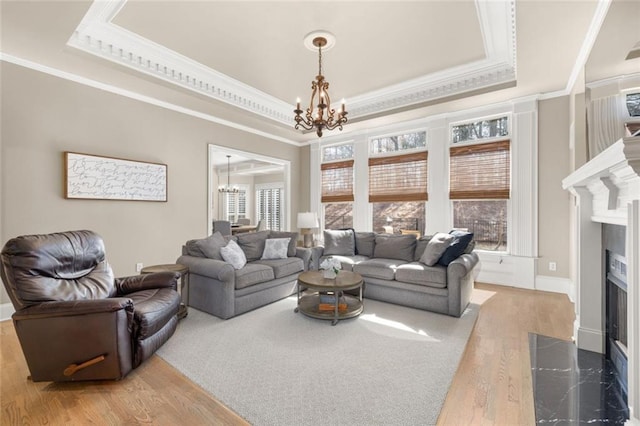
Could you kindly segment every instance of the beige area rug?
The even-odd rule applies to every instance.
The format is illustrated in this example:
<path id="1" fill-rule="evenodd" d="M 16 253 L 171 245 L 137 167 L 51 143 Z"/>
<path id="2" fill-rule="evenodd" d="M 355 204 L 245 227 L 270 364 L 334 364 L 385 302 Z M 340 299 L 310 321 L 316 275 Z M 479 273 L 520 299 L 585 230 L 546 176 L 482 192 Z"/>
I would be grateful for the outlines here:
<path id="1" fill-rule="evenodd" d="M 333 327 L 329 321 L 310 318 L 293 311 L 297 303 L 294 296 L 225 321 L 191 308 L 188 317 L 181 321 L 175 334 L 158 352 L 161 357 L 253 425 L 429 425 L 435 423 L 477 317 L 479 306 L 471 304 L 460 319 L 366 299 L 364 312 L 357 318 L 342 321 Z"/>

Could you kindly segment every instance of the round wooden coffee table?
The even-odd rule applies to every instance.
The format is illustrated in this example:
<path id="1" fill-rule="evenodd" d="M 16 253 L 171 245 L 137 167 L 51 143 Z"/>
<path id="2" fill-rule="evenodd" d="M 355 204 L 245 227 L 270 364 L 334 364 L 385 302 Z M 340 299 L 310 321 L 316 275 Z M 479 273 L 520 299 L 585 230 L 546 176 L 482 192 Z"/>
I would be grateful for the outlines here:
<path id="1" fill-rule="evenodd" d="M 362 288 L 363 280 L 359 274 L 349 271 L 340 271 L 335 279 L 324 278 L 323 271 L 308 271 L 300 274 L 297 281 L 297 306 L 293 312 L 299 311 L 308 316 L 314 318 L 332 320 L 332 325 L 336 325 L 339 320 L 358 316 L 363 310 Z M 351 289 L 359 289 L 359 296 L 353 296 L 343 292 Z"/>

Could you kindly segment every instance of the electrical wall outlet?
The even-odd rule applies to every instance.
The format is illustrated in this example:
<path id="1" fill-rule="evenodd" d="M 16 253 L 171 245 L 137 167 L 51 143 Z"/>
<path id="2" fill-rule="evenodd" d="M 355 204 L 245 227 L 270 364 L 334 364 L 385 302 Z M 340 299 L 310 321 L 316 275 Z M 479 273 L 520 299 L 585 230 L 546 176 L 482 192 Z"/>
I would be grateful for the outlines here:
<path id="1" fill-rule="evenodd" d="M 550 271 L 555 271 L 557 270 L 557 266 L 556 262 L 549 262 L 549 266 L 548 267 Z"/>
<path id="2" fill-rule="evenodd" d="M 143 263 L 136 263 L 136 272 L 141 272 L 141 271 L 143 268 Z"/>

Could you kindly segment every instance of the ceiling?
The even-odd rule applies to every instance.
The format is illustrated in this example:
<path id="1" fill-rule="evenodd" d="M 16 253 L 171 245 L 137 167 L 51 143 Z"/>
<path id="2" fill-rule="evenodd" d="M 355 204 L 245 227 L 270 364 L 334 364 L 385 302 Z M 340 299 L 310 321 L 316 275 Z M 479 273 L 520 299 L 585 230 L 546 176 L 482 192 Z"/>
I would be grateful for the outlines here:
<path id="1" fill-rule="evenodd" d="M 303 144 L 316 138 L 314 133 L 302 133 L 293 129 L 294 98 L 309 99 L 311 82 L 317 73 L 318 54 L 302 45 L 305 35 L 316 30 L 328 30 L 336 36 L 336 46 L 323 53 L 323 68 L 334 102 L 346 97 L 349 119 L 344 132 L 445 112 L 526 96 L 567 90 L 587 41 L 593 41 L 592 21 L 606 12 L 615 17 L 617 25 L 603 25 L 603 30 L 625 56 L 637 42 L 638 2 L 616 0 L 612 2 L 543 0 L 461 1 L 175 1 L 1 1 L 2 59 L 69 78 L 114 88 L 128 96 L 173 107 L 177 110 L 292 144 Z M 612 41 L 599 38 L 594 47 L 594 76 L 612 72 L 611 67 L 624 60 L 607 47 Z M 595 64 L 606 61 L 606 70 L 600 70 Z M 627 68 L 635 65 L 627 60 Z"/>

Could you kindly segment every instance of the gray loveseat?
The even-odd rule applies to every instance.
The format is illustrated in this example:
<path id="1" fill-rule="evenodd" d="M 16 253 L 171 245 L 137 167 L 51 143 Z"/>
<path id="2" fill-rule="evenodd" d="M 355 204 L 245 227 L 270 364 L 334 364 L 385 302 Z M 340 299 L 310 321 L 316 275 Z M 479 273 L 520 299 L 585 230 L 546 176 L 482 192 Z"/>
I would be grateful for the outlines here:
<path id="1" fill-rule="evenodd" d="M 266 231 L 260 231 L 224 237 L 218 232 L 205 239 L 188 241 L 183 248 L 183 255 L 177 259 L 177 263 L 187 266 L 190 272 L 189 287 L 189 305 L 195 308 L 224 319 L 230 318 L 289 296 L 296 291 L 297 276 L 309 267 L 312 252 L 308 249 L 296 247 L 297 233 Z M 221 249 L 227 246 L 231 240 L 238 243 L 248 262 L 238 270 L 222 258 Z M 273 259 L 262 259 L 268 239 L 281 239 L 290 238 L 286 250 L 286 255 Z"/>
<path id="2" fill-rule="evenodd" d="M 459 317 L 463 312 L 469 303 L 475 278 L 479 271 L 479 257 L 473 250 L 474 242 L 456 247 L 451 242 L 447 262 L 441 262 L 445 257 L 438 254 L 436 258 L 440 263 L 429 266 L 421 261 L 432 237 L 426 236 L 418 239 L 413 235 L 378 234 L 370 232 L 347 231 L 325 231 L 325 246 L 314 252 L 311 268 L 318 269 L 320 264 L 329 256 L 339 259 L 343 269 L 351 270 L 360 274 L 364 280 L 364 297 Z M 436 245 L 434 240 L 428 250 Z"/>

